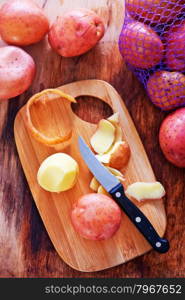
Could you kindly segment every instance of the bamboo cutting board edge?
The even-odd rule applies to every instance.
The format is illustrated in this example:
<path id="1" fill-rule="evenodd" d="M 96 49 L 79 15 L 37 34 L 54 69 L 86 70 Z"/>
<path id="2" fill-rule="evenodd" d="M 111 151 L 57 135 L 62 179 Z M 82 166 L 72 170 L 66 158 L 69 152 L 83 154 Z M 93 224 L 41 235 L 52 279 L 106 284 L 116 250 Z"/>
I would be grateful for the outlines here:
<path id="1" fill-rule="evenodd" d="M 63 258 L 65 262 L 73 268 L 77 270 L 79 270 L 83 272 L 98 271 L 102 270 L 101 266 L 100 268 L 96 268 L 89 270 L 77 267 L 77 266 L 68 261 L 66 261 L 66 259 L 63 255 L 60 250 L 56 248 L 57 251 L 59 255 Z M 140 253 L 137 254 L 137 253 L 129 259 L 124 260 L 118 264 L 118 263 L 113 264 L 109 266 L 103 268 L 104 269 L 106 269 L 118 265 L 142 255 L 146 253 L 151 250 L 151 248 L 148 244 L 146 248 L 146 249 Z M 164 218 L 164 222 L 162 231 L 160 232 L 161 236 L 165 234 L 164 233 L 166 229 L 166 216 L 163 205 L 160 206 L 163 207 L 163 211 L 162 213 Z M 19 116 L 21 111 L 23 111 L 24 107 L 23 107 L 16 117 L 15 124 L 15 138 L 17 147 L 19 153 L 19 146 L 17 142 L 16 128 L 17 120 Z M 107 83 L 100 80 L 97 80 L 95 81 L 101 85 L 103 84 L 108 89 L 113 89 L 112 86 Z M 45 225 L 51 239 L 55 246 L 55 241 L 54 243 L 53 238 L 48 229 L 47 223 L 45 221 L 41 213 L 41 217 Z M 94 82 L 94 80 L 86 80 L 84 81 L 73 83 L 79 85 L 85 84 L 91 82 L 89 81 Z M 73 84 L 68 84 L 60 88 L 65 92 L 70 88 L 68 87 L 72 87 Z M 20 153 L 19 154 L 22 165 L 24 165 L 23 161 L 22 161 Z M 38 209 L 39 211 L 39 207 L 37 201 L 35 201 Z M 122 107 L 124 107 L 124 103 L 120 103 Z M 130 119 L 130 117 L 128 113 L 126 109 L 126 115 L 127 113 Z M 121 99 L 119 95 L 117 93 L 117 98 L 118 97 Z M 85 93 L 85 94 L 89 95 L 87 94 L 91 95 L 91 93 Z M 117 92 L 114 89 L 114 93 L 116 94 Z M 100 99 L 102 99 L 103 100 L 101 96 Z M 88 122 L 82 121 L 86 123 Z M 28 178 L 27 181 L 29 182 Z"/>

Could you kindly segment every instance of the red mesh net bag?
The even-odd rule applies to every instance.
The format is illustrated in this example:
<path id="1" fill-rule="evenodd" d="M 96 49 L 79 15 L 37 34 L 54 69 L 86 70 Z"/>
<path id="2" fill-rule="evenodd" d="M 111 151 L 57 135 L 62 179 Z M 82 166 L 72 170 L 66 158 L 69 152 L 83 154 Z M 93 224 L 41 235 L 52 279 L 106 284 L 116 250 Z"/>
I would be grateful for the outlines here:
<path id="1" fill-rule="evenodd" d="M 125 0 L 126 8 L 126 14 L 124 24 L 120 35 L 119 44 L 120 53 L 131 70 L 135 73 L 138 78 L 144 85 L 151 100 L 155 105 L 163 110 L 171 110 L 175 108 L 185 106 L 185 0 Z"/>

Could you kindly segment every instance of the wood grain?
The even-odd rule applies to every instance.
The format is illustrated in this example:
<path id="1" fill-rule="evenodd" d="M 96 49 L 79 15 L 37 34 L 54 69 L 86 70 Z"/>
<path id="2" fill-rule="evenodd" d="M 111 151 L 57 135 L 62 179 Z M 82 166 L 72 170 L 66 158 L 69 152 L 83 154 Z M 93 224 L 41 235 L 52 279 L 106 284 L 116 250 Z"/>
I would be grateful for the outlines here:
<path id="1" fill-rule="evenodd" d="M 78 146 L 78 136 L 81 135 L 88 144 L 97 127 L 93 124 L 84 121 L 74 114 L 68 101 L 57 99 L 42 105 L 42 97 L 32 110 L 31 114 L 33 122 L 38 129 L 49 136 L 63 135 L 72 129 L 73 135 L 67 146 L 63 145 L 57 145 L 57 152 L 65 152 L 74 158 L 79 164 L 80 171 L 76 185 L 69 191 L 57 194 L 46 192 L 37 184 L 37 172 L 42 161 L 50 155 L 56 153 L 55 147 L 48 147 L 36 141 L 30 133 L 26 124 L 26 120 L 25 105 L 16 116 L 14 130 L 16 143 L 21 163 L 34 199 L 48 233 L 58 253 L 66 263 L 76 269 L 84 272 L 97 271 L 109 268 L 120 264 L 132 259 L 145 253 L 151 248 L 143 237 L 129 220 L 124 213 L 122 217 L 121 227 L 114 237 L 108 240 L 100 242 L 87 240 L 80 237 L 78 233 L 73 228 L 70 217 L 73 205 L 81 196 L 92 192 L 89 186 L 92 176 L 81 156 Z M 155 181 L 155 177 L 140 139 L 123 101 L 112 86 L 103 81 L 97 80 L 87 80 L 73 83 L 61 87 L 61 90 L 75 98 L 82 96 L 87 96 L 96 97 L 107 103 L 112 108 L 113 113 L 118 112 L 120 119 L 120 124 L 123 134 L 123 139 L 127 141 L 130 146 L 131 152 L 131 157 L 127 167 L 123 170 L 126 180 L 124 184 L 125 188 L 130 184 L 140 181 L 147 182 L 151 182 Z M 163 236 L 166 228 L 166 216 L 162 199 L 157 201 L 149 201 L 142 204 L 138 205 L 143 212 L 149 219 L 158 232 L 160 236 Z"/>
<path id="2" fill-rule="evenodd" d="M 59 13 L 72 7 L 88 7 L 94 9 L 103 16 L 107 29 L 105 36 L 98 46 L 85 55 L 71 59 L 63 59 L 50 50 L 46 40 L 32 46 L 25 48 L 35 59 L 37 66 L 37 76 L 31 88 L 22 96 L 0 103 L 0 209 L 0 277 L 7 277 L 122 277 L 183 277 L 185 273 L 185 253 L 184 249 L 185 231 L 184 227 L 185 207 L 185 190 L 184 186 L 185 178 L 184 170 L 176 168 L 166 161 L 160 150 L 158 140 L 158 133 L 160 125 L 166 114 L 153 106 L 147 98 L 145 91 L 137 80 L 127 68 L 119 53 L 117 43 L 123 22 L 124 8 L 124 1 L 114 0 L 97 0 L 89 1 L 83 0 L 69 1 L 36 0 L 45 10 L 52 22 Z M 170 241 L 171 249 L 167 254 L 160 255 L 152 251 L 123 265 L 95 273 L 83 273 L 73 270 L 62 261 L 54 249 L 45 230 L 34 203 L 21 168 L 14 141 L 13 126 L 14 120 L 18 111 L 26 102 L 33 93 L 48 87 L 55 87 L 78 80 L 91 79 L 95 78 L 107 81 L 113 85 L 123 98 L 135 124 L 146 150 L 157 179 L 163 183 L 167 191 L 167 197 L 165 203 L 168 224 L 167 229 L 167 237 Z M 91 120 L 96 118 L 91 100 L 88 109 Z M 110 112 L 101 106 L 99 118 Z M 86 111 L 84 107 L 79 107 L 80 115 L 86 118 Z"/>

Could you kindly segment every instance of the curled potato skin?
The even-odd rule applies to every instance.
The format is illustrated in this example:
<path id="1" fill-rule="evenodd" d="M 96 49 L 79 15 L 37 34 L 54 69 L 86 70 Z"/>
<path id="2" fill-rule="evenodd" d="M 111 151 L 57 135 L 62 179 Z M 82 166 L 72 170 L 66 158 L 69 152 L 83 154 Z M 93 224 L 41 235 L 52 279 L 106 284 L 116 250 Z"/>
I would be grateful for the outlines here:
<path id="1" fill-rule="evenodd" d="M 62 136 L 48 137 L 38 130 L 33 124 L 31 117 L 30 110 L 32 105 L 37 102 L 41 100 L 38 99 L 44 95 L 51 94 L 59 95 L 58 96 L 67 100 L 75 103 L 76 101 L 73 97 L 62 92 L 61 90 L 57 89 L 47 89 L 42 91 L 41 92 L 34 95 L 30 98 L 26 105 L 26 118 L 27 126 L 29 129 L 34 138 L 41 142 L 42 143 L 48 145 L 56 145 L 69 140 L 71 138 L 72 134 L 72 129 L 66 136 Z M 47 101 L 51 101 L 51 98 L 50 100 Z"/>
<path id="2" fill-rule="evenodd" d="M 58 17 L 54 24 L 51 27 L 48 35 L 48 39 L 51 46 L 57 53 L 64 57 L 72 57 L 81 55 L 88 51 L 96 45 L 99 40 L 104 36 L 105 28 L 102 19 L 94 12 L 90 10 L 81 8 L 81 9 L 71 11 L 67 13 L 63 16 Z"/>
<path id="3" fill-rule="evenodd" d="M 26 46 L 37 42 L 41 40 L 49 30 L 49 22 L 43 11 L 40 7 L 36 5 L 36 3 L 30 0 L 12 0 L 3 4 L 0 10 L 0 33 L 4 41 L 5 41 L 9 44 L 20 46 Z"/>
<path id="4" fill-rule="evenodd" d="M 35 63 L 32 57 L 27 53 L 23 50 L 17 47 L 13 46 L 5 46 L 0 49 L 0 100 L 12 98 L 17 96 L 21 94 L 27 90 L 31 85 L 35 75 L 36 70 Z"/>

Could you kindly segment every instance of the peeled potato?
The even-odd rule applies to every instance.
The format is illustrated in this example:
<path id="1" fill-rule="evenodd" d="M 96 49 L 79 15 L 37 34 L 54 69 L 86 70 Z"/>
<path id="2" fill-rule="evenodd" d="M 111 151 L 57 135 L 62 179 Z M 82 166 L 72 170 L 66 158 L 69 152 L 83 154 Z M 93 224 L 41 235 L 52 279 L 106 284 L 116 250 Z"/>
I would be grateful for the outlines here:
<path id="1" fill-rule="evenodd" d="M 120 48 L 120 52 L 127 63 L 128 63 L 137 68 L 147 69 L 155 66 L 161 61 L 163 57 L 164 47 L 160 38 L 150 27 L 134 20 L 133 22 L 127 23 L 123 28 L 120 37 L 119 44 Z"/>
<path id="2" fill-rule="evenodd" d="M 184 7 L 185 1 L 183 0 L 169 0 L 171 1 L 165 0 L 126 0 L 126 8 L 130 15 L 134 18 L 140 21 L 148 21 L 152 23 L 165 23 L 175 19 L 181 12 L 182 14 L 182 10 Z"/>
<path id="3" fill-rule="evenodd" d="M 36 3 L 30 0 L 10 0 L 12 1 L 5 2 L 2 6 L 0 10 L 0 33 L 4 41 L 5 41 L 9 44 L 20 46 L 24 46 L 32 44 L 37 42 L 41 40 L 49 30 L 49 24 L 48 20 L 43 11 Z"/>
<path id="4" fill-rule="evenodd" d="M 157 71 L 152 75 L 148 81 L 147 86 L 147 90 L 150 97 L 153 103 L 157 106 L 164 110 L 169 110 L 176 107 L 181 106 L 185 103 L 185 76 L 179 72 Z"/>
<path id="5" fill-rule="evenodd" d="M 115 127 L 108 121 L 103 119 L 99 122 L 98 127 L 98 129 L 97 130 L 91 138 L 90 143 L 91 141 L 91 145 L 96 153 L 102 154 L 108 151 L 112 144 L 113 144 L 115 137 Z"/>
<path id="6" fill-rule="evenodd" d="M 40 186 L 47 191 L 53 192 L 57 192 L 57 193 L 68 190 L 72 188 L 76 182 L 77 176 L 79 172 L 79 168 L 77 163 L 73 158 L 68 155 L 64 153 L 57 153 L 50 156 L 43 161 L 38 171 L 37 175 L 37 179 Z"/>
<path id="7" fill-rule="evenodd" d="M 165 190 L 161 183 L 159 182 L 147 183 L 149 182 L 137 182 L 128 186 L 128 187 L 125 192 L 128 197 L 132 197 L 137 200 L 140 201 L 147 199 L 158 199 L 162 198 L 165 194 Z"/>

